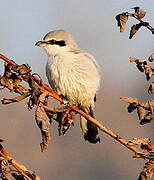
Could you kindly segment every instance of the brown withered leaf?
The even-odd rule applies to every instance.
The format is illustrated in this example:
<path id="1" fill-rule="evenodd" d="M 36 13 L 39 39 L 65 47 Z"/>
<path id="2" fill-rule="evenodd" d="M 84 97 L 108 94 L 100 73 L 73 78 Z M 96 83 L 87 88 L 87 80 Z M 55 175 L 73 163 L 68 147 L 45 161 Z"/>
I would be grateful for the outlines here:
<path id="1" fill-rule="evenodd" d="M 41 152 L 42 152 L 47 149 L 49 143 L 50 137 L 50 131 L 49 133 L 50 125 L 50 121 L 48 117 L 44 108 L 44 105 L 46 105 L 46 102 L 45 104 L 47 93 L 45 92 L 41 94 L 38 100 L 39 101 L 36 108 L 35 112 L 35 116 L 36 122 L 41 131 L 42 137 L 42 141 L 40 145 L 41 147 Z"/>
<path id="2" fill-rule="evenodd" d="M 129 106 L 127 108 L 129 113 L 133 112 L 137 107 L 138 105 L 134 103 L 133 103 L 129 104 Z"/>
<path id="3" fill-rule="evenodd" d="M 129 57 L 129 61 L 132 62 L 136 62 L 134 63 L 139 62 L 139 59 L 138 59 L 134 57 Z"/>
<path id="4" fill-rule="evenodd" d="M 152 53 L 149 57 L 148 60 L 148 61 L 153 62 L 154 60 L 154 49 Z"/>
<path id="5" fill-rule="evenodd" d="M 148 91 L 149 94 L 152 94 L 154 89 L 154 82 L 150 83 L 150 85 Z"/>
<path id="6" fill-rule="evenodd" d="M 144 117 L 145 118 L 141 120 L 140 123 L 142 125 L 149 123 L 153 120 L 153 116 L 152 118 L 151 113 L 147 113 Z"/>
<path id="7" fill-rule="evenodd" d="M 10 180 L 11 175 L 11 171 L 12 173 L 10 166 L 9 168 L 9 164 L 8 160 L 4 159 L 6 158 L 0 157 L 0 170 L 1 178 L 4 180 Z"/>
<path id="8" fill-rule="evenodd" d="M 139 104 L 139 102 L 137 98 L 125 97 L 121 97 L 120 99 L 125 102 L 129 103 L 128 109 L 127 107 L 129 113 L 133 112 L 138 106 Z"/>
<path id="9" fill-rule="evenodd" d="M 137 106 L 137 113 L 140 120 L 143 120 L 145 115 L 145 109 L 141 106 Z"/>
<path id="10" fill-rule="evenodd" d="M 133 140 L 130 140 L 129 143 L 131 146 L 140 145 L 146 145 L 152 142 L 150 140 L 149 138 L 144 138 L 136 139 L 138 138 L 133 138 Z"/>
<path id="11" fill-rule="evenodd" d="M 154 70 L 150 65 L 146 64 L 145 66 L 144 64 L 145 73 L 147 81 L 149 81 L 152 75 L 154 75 Z"/>
<path id="12" fill-rule="evenodd" d="M 14 172 L 13 171 L 12 176 L 15 180 L 26 180 L 23 175 L 20 174 L 16 172 Z"/>
<path id="13" fill-rule="evenodd" d="M 27 64 L 24 64 L 20 65 L 12 66 L 11 70 L 12 68 L 12 70 L 20 75 L 22 75 L 27 74 L 31 72 L 30 66 Z"/>
<path id="14" fill-rule="evenodd" d="M 120 27 L 120 32 L 123 32 L 125 29 L 126 24 L 128 20 L 128 16 L 127 13 L 123 12 L 125 13 L 119 14 L 115 17 L 117 21 L 117 26 Z"/>
<path id="15" fill-rule="evenodd" d="M 139 102 L 137 98 L 125 97 L 121 97 L 120 99 L 125 102 L 130 103 L 130 104 L 133 103 L 137 105 L 139 104 Z"/>
<path id="16" fill-rule="evenodd" d="M 153 114 L 154 102 L 154 100 L 151 100 L 146 102 L 141 104 L 141 106 L 145 108 L 147 110 L 152 114 Z"/>
<path id="17" fill-rule="evenodd" d="M 152 161 L 148 161 L 147 164 L 146 162 L 142 172 L 140 174 L 138 180 L 152 180 L 154 173 L 154 162 Z"/>
<path id="18" fill-rule="evenodd" d="M 31 93 L 32 92 L 28 91 L 19 96 L 17 96 L 11 99 L 8 99 L 4 98 L 1 100 L 2 104 L 8 104 L 21 101 L 31 95 Z"/>
<path id="19" fill-rule="evenodd" d="M 144 61 L 142 62 L 138 59 L 134 57 L 129 57 L 129 61 L 131 62 L 135 62 L 136 63 L 136 67 L 137 67 L 139 71 L 144 72 L 145 68 L 143 67 L 148 64 L 146 63 L 148 62 Z"/>
<path id="20" fill-rule="evenodd" d="M 25 174 L 32 180 L 41 180 L 41 178 L 33 173 L 34 172 L 27 171 Z M 26 178 L 21 174 L 17 172 L 13 172 L 12 175 L 14 179 L 15 177 L 15 180 L 27 180 L 27 178 Z"/>
<path id="21" fill-rule="evenodd" d="M 145 17 L 146 13 L 145 11 L 140 8 L 141 7 L 136 6 L 136 7 L 131 8 L 135 10 L 135 13 L 133 14 L 137 19 L 141 19 Z"/>
<path id="22" fill-rule="evenodd" d="M 141 23 L 137 23 L 139 24 L 134 25 L 131 27 L 129 39 L 131 39 L 133 37 L 143 24 Z"/>
<path id="23" fill-rule="evenodd" d="M 4 77 L 6 76 L 0 76 L 0 86 L 3 86 L 7 88 L 11 91 L 13 91 L 13 86 L 14 88 L 13 81 L 14 80 Z"/>

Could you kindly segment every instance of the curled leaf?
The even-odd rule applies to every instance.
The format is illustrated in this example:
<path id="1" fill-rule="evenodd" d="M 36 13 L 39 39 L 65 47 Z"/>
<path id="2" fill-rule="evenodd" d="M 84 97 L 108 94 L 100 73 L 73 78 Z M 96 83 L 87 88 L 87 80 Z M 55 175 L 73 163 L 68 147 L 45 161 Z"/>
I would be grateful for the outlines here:
<path id="1" fill-rule="evenodd" d="M 148 101 L 146 102 L 141 104 L 142 106 L 143 107 L 147 110 L 152 114 L 153 114 L 154 100 L 150 100 L 152 101 Z"/>
<path id="2" fill-rule="evenodd" d="M 11 167 L 10 169 L 8 160 L 4 159 L 6 158 L 0 157 L 0 172 L 2 176 L 2 179 L 7 180 L 9 180 L 11 175 Z"/>
<path id="3" fill-rule="evenodd" d="M 137 110 L 138 116 L 140 120 L 143 120 L 145 115 L 145 109 L 143 107 L 139 106 L 138 105 Z"/>
<path id="4" fill-rule="evenodd" d="M 27 64 L 24 64 L 20 65 L 12 66 L 12 70 L 20 75 L 23 75 L 31 72 L 30 66 Z"/>
<path id="5" fill-rule="evenodd" d="M 138 180 L 152 180 L 154 172 L 154 162 L 152 161 L 148 161 L 147 164 L 146 162 L 142 172 L 140 174 Z"/>
<path id="6" fill-rule="evenodd" d="M 123 12 L 125 13 L 119 14 L 115 17 L 117 21 L 117 26 L 120 27 L 120 32 L 123 32 L 125 29 L 126 24 L 128 20 L 128 16 L 127 13 Z"/>
<path id="7" fill-rule="evenodd" d="M 150 94 L 152 94 L 154 89 L 154 82 L 152 82 L 149 87 L 148 92 Z"/>
<path id="8" fill-rule="evenodd" d="M 0 76 L 0 86 L 3 86 L 7 88 L 11 91 L 13 91 L 13 86 L 14 88 L 13 84 L 13 80 L 5 77 L 6 76 Z"/>
<path id="9" fill-rule="evenodd" d="M 134 25 L 131 27 L 129 39 L 131 39 L 136 33 L 140 28 L 142 25 L 142 23 L 137 23 L 139 24 Z"/>
<path id="10" fill-rule="evenodd" d="M 133 138 L 133 140 L 131 140 L 130 139 L 129 144 L 133 146 L 138 145 L 146 145 L 152 142 L 150 140 L 149 138 L 144 138 L 136 139 L 138 138 Z"/>
<path id="11" fill-rule="evenodd" d="M 139 59 L 138 59 L 134 57 L 129 57 L 129 61 L 131 62 L 135 62 L 135 63 L 139 62 Z"/>
<path id="12" fill-rule="evenodd" d="M 149 113 L 144 116 L 144 119 L 141 120 L 140 123 L 142 125 L 149 123 L 150 123 L 153 118 L 152 117 Z"/>
<path id="13" fill-rule="evenodd" d="M 120 99 L 125 102 L 130 103 L 130 104 L 133 103 L 137 105 L 139 104 L 139 102 L 137 98 L 125 97 L 121 97 Z"/>
<path id="14" fill-rule="evenodd" d="M 145 68 L 145 65 L 147 65 L 147 62 L 146 61 L 142 62 L 140 62 L 140 61 L 136 63 L 136 65 L 137 69 L 141 72 L 144 72 Z"/>
<path id="15" fill-rule="evenodd" d="M 149 56 L 148 61 L 153 62 L 154 60 L 154 51 L 153 49 L 153 53 Z"/>
<path id="16" fill-rule="evenodd" d="M 151 66 L 147 64 L 148 65 L 144 65 L 145 71 L 145 73 L 147 81 L 150 80 L 151 76 L 154 74 L 154 70 Z"/>
<path id="17" fill-rule="evenodd" d="M 42 152 L 47 149 L 49 143 L 50 137 L 50 131 L 49 133 L 50 125 L 50 121 L 44 108 L 44 104 L 46 104 L 45 100 L 46 101 L 47 92 L 46 94 L 45 92 L 41 94 L 38 100 L 39 100 L 37 107 L 35 111 L 35 116 L 36 122 L 41 131 L 42 137 L 42 143 L 40 144 L 41 148 L 41 152 Z"/>
<path id="18" fill-rule="evenodd" d="M 150 151 L 146 157 L 148 159 L 154 161 L 154 151 Z"/>
<path id="19" fill-rule="evenodd" d="M 2 104 L 8 104 L 21 101 L 31 95 L 31 93 L 32 92 L 28 91 L 24 93 L 20 96 L 15 97 L 11 99 L 8 99 L 4 98 L 1 100 Z"/>
<path id="20" fill-rule="evenodd" d="M 135 10 L 135 13 L 133 14 L 137 19 L 141 19 L 145 17 L 146 13 L 145 11 L 140 8 L 141 7 L 136 6 L 136 7 L 131 8 Z"/>
<path id="21" fill-rule="evenodd" d="M 136 103 L 132 103 L 130 104 L 129 104 L 128 108 L 127 108 L 129 113 L 133 112 L 137 107 L 137 104 Z"/>

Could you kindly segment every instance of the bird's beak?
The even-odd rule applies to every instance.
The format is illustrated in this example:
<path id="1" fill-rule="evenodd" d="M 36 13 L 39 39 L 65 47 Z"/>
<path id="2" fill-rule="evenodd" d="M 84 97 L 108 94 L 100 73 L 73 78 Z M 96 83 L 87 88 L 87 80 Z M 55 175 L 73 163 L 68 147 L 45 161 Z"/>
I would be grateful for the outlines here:
<path id="1" fill-rule="evenodd" d="M 35 43 L 36 46 L 43 47 L 47 45 L 47 42 L 43 41 L 37 41 L 39 42 Z"/>

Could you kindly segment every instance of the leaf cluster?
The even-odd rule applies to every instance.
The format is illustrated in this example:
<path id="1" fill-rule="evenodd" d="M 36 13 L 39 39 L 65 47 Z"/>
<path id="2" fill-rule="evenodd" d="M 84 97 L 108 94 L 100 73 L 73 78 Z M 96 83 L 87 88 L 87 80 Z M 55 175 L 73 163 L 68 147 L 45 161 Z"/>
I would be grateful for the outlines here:
<path id="1" fill-rule="evenodd" d="M 117 15 L 116 14 L 117 25 L 120 29 L 120 32 L 124 32 L 127 22 L 130 16 L 131 17 L 132 17 L 139 21 L 139 23 L 132 25 L 132 26 L 130 30 L 129 39 L 133 39 L 132 38 L 138 31 L 141 27 L 145 27 L 149 29 L 152 33 L 153 35 L 154 33 L 154 28 L 151 27 L 153 26 L 150 26 L 149 22 L 142 21 L 143 18 L 145 17 L 146 13 L 144 10 L 137 6 L 138 7 L 134 7 L 131 9 L 134 9 L 134 13 L 127 12 L 123 12 Z"/>

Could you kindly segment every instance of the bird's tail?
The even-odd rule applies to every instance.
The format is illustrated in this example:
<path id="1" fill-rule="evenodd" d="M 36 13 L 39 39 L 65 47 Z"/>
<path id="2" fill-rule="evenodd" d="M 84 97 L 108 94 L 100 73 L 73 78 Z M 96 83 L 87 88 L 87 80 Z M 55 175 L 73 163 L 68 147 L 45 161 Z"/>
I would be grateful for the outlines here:
<path id="1" fill-rule="evenodd" d="M 83 135 L 84 135 L 84 139 L 89 141 L 91 143 L 95 143 L 100 142 L 99 134 L 98 133 L 98 129 L 96 125 L 92 122 L 86 119 L 82 116 L 80 116 L 80 123 Z M 85 109 L 83 107 L 82 110 L 91 116 L 94 117 L 94 115 L 92 107 L 88 108 Z"/>

